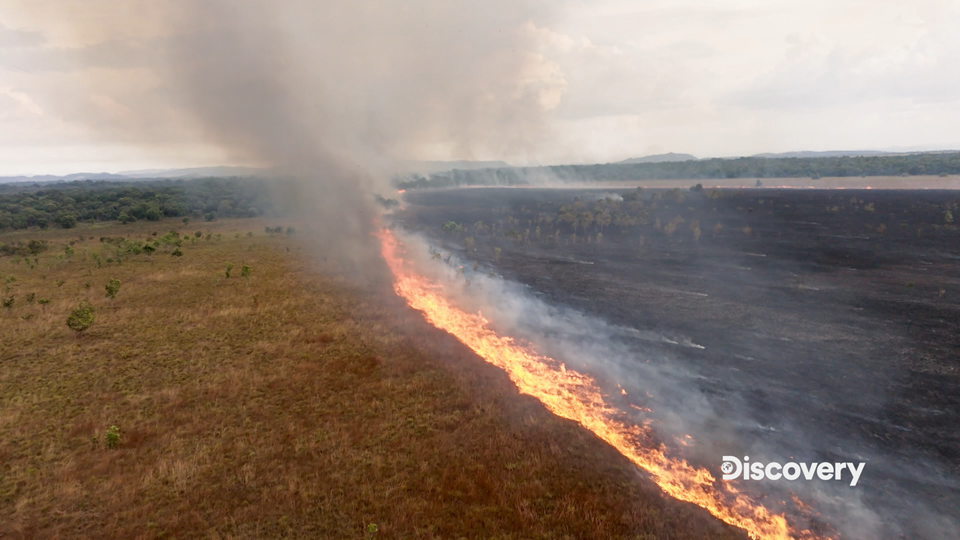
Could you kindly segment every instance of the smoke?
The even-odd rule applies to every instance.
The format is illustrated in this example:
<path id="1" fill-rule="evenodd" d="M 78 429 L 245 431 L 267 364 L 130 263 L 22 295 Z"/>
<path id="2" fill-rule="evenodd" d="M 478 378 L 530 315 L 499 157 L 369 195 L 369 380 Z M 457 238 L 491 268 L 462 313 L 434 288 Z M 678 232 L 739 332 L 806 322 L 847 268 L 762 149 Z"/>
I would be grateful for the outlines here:
<path id="1" fill-rule="evenodd" d="M 792 461 L 811 463 L 826 461 L 866 462 L 866 473 L 859 486 L 852 488 L 844 482 L 739 482 L 735 486 L 775 512 L 786 512 L 796 532 L 808 528 L 821 531 L 824 523 L 843 538 L 855 539 L 908 537 L 957 538 L 956 520 L 944 508 L 950 504 L 931 505 L 929 500 L 909 493 L 921 485 L 945 494 L 956 493 L 957 483 L 940 465 L 916 456 L 907 461 L 857 440 L 851 434 L 827 433 L 828 427 L 796 423 L 804 418 L 802 399 L 795 401 L 800 414 L 771 411 L 772 422 L 764 422 L 748 399 L 752 389 L 762 382 L 743 373 L 727 374 L 703 366 L 696 368 L 681 360 L 684 352 L 704 347 L 679 331 L 638 329 L 615 325 L 598 317 L 539 298 L 537 290 L 497 276 L 488 269 L 458 258 L 459 248 L 437 251 L 432 241 L 418 234 L 397 233 L 407 247 L 403 258 L 414 263 L 417 272 L 443 288 L 443 296 L 468 313 L 480 312 L 501 334 L 528 344 L 538 353 L 562 362 L 567 368 L 593 376 L 612 396 L 610 401 L 638 425 L 648 425 L 673 457 L 684 459 L 719 476 L 719 459 L 721 455 L 750 456 L 753 462 Z M 764 345 L 757 343 L 752 353 L 762 357 Z M 869 387 L 855 394 L 868 401 Z M 770 387 L 768 392 L 789 392 L 793 389 Z M 873 375 L 884 380 L 889 376 L 876 371 Z M 794 497 L 813 510 L 791 502 Z M 626 392 L 621 401 L 617 386 Z"/>
<path id="2" fill-rule="evenodd" d="M 388 190 L 387 179 L 397 160 L 441 157 L 463 159 L 529 157 L 547 138 L 543 116 L 559 89 L 550 76 L 552 67 L 537 53 L 536 28 L 546 20 L 539 0 L 497 0 L 481 3 L 422 0 L 410 2 L 280 0 L 201 0 L 195 1 L 141 0 L 118 7 L 115 2 L 93 0 L 79 5 L 42 2 L 23 5 L 51 28 L 66 28 L 58 35 L 70 43 L 58 58 L 83 75 L 83 87 L 52 91 L 46 103 L 68 121 L 84 125 L 101 141 L 140 145 L 146 152 L 188 140 L 215 148 L 233 163 L 272 167 L 280 181 L 274 182 L 295 211 L 310 218 L 315 236 L 323 241 L 325 250 L 363 259 L 374 222 L 373 194 Z M 55 69 L 38 57 L 33 67 Z"/>

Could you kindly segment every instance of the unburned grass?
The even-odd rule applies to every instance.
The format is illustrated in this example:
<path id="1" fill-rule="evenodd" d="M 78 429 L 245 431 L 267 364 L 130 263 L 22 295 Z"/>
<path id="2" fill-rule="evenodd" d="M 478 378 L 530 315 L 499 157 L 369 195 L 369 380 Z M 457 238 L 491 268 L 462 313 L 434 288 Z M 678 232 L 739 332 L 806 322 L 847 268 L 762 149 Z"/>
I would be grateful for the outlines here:
<path id="1" fill-rule="evenodd" d="M 317 265 L 294 238 L 264 236 L 265 221 L 239 220 L 202 225 L 215 238 L 183 241 L 181 258 L 160 250 L 97 266 L 93 253 L 114 253 L 99 236 L 152 239 L 172 228 L 191 233 L 199 226 L 168 222 L 7 234 L 3 240 L 40 237 L 49 240 L 52 249 L 27 262 L 0 257 L 0 277 L 14 276 L 3 296 L 15 296 L 13 308 L 0 310 L 0 538 L 308 537 L 319 538 L 709 538 L 738 535 L 695 508 L 665 498 L 621 456 L 580 427 L 552 416 L 533 400 L 519 395 L 506 377 L 404 306 L 390 293 L 387 282 L 362 287 L 336 272 L 335 262 Z M 64 322 L 79 300 L 93 304 L 95 323 L 78 337 Z M 107 450 L 104 435 L 111 425 L 120 427 L 120 444 Z M 112 277 L 123 283 L 115 300 L 106 299 L 104 287 Z M 60 246 L 83 235 L 67 257 Z M 223 275 L 227 261 L 237 265 L 232 278 Z M 238 276 L 244 263 L 254 270 L 248 278 Z M 26 303 L 30 293 L 50 304 Z"/>

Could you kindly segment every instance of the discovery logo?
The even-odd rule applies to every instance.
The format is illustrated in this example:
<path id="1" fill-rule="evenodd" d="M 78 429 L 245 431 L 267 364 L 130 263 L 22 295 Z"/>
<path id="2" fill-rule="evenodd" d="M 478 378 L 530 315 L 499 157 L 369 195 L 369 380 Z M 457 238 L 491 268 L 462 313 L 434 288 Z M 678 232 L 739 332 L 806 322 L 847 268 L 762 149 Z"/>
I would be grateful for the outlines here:
<path id="1" fill-rule="evenodd" d="M 740 479 L 745 480 L 780 480 L 781 478 L 792 481 L 802 477 L 806 480 L 812 480 L 816 477 L 821 480 L 836 480 L 841 481 L 849 478 L 851 487 L 856 485 L 865 467 L 865 463 L 854 464 L 850 462 L 838 463 L 825 462 L 812 464 L 791 462 L 784 464 L 776 462 L 765 463 L 755 462 L 751 463 L 749 456 L 745 456 L 742 461 L 734 456 L 722 456 L 723 462 L 721 466 L 722 478 L 728 480 Z"/>

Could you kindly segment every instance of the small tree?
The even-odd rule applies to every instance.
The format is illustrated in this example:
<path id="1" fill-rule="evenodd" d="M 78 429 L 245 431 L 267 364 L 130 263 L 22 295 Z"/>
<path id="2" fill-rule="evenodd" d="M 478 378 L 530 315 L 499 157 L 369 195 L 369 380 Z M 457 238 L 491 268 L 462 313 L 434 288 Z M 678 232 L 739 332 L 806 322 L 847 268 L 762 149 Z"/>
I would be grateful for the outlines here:
<path id="1" fill-rule="evenodd" d="M 77 226 L 77 220 L 75 216 L 69 213 L 65 213 L 60 215 L 56 219 L 57 223 L 63 228 L 73 228 Z"/>
<path id="2" fill-rule="evenodd" d="M 83 301 L 71 312 L 66 321 L 68 327 L 78 333 L 78 336 L 92 325 L 95 319 L 93 307 L 88 303 Z"/>
<path id="3" fill-rule="evenodd" d="M 246 278 L 250 276 L 252 272 L 252 268 L 245 264 L 241 267 L 241 277 Z"/>
<path id="4" fill-rule="evenodd" d="M 677 226 L 676 222 L 672 221 L 671 221 L 663 228 L 663 232 L 668 238 L 672 236 L 675 231 Z"/>
<path id="5" fill-rule="evenodd" d="M 231 277 L 231 272 L 234 267 L 233 263 L 228 262 L 229 263 L 226 263 L 225 275 L 226 279 Z"/>
<path id="6" fill-rule="evenodd" d="M 121 287 L 121 282 L 115 278 L 111 278 L 109 282 L 105 287 L 106 295 L 111 301 L 114 300 Z"/>
<path id="7" fill-rule="evenodd" d="M 441 226 L 442 231 L 448 233 L 459 233 L 463 231 L 462 226 L 452 221 L 448 221 Z"/>
<path id="8" fill-rule="evenodd" d="M 104 439 L 105 445 L 108 449 L 115 449 L 120 443 L 120 437 L 119 428 L 114 425 L 109 427 L 106 431 Z"/>
<path id="9" fill-rule="evenodd" d="M 499 262 L 501 255 L 502 251 L 500 247 L 495 247 L 493 253 L 493 257 L 495 262 Z"/>

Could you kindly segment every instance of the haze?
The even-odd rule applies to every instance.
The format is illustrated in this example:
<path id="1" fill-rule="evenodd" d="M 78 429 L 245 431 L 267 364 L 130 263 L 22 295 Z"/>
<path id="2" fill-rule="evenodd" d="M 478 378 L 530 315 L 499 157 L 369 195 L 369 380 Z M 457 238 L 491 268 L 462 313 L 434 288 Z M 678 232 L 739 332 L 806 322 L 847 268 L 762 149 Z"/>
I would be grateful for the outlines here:
<path id="1" fill-rule="evenodd" d="M 47 0 L 13 0 L 0 7 L 0 174 L 35 174 L 214 165 L 264 165 L 319 146 L 346 165 L 400 159 L 502 159 L 517 164 L 603 162 L 674 150 L 706 157 L 803 150 L 907 150 L 960 148 L 960 74 L 950 61 L 960 56 L 960 6 L 948 0 L 918 2 L 834 0 L 818 1 L 627 2 L 622 0 L 547 2 L 495 2 L 483 8 L 423 2 L 388 8 L 376 3 L 324 3 L 322 8 L 297 2 L 272 2 L 246 11 L 270 12 L 272 20 L 251 16 L 228 31 L 243 37 L 270 69 L 259 73 L 270 89 L 297 98 L 284 101 L 286 114 L 337 128 L 312 132 L 302 147 L 287 144 L 305 131 L 277 134 L 278 148 L 269 148 L 226 120 L 237 108 L 204 114 L 199 108 L 216 106 L 215 91 L 231 96 L 230 82 L 216 77 L 245 70 L 248 57 L 209 74 L 212 92 L 200 98 L 171 75 L 171 60 L 188 58 L 171 51 L 171 45 L 209 33 L 217 39 L 218 20 L 195 17 L 184 27 L 174 3 L 161 1 L 64 3 Z M 309 111 L 310 94 L 325 104 Z M 321 75 L 303 67 L 322 65 Z M 286 130 L 292 125 L 284 120 L 274 126 Z M 267 115 L 278 111 L 266 103 Z"/>

